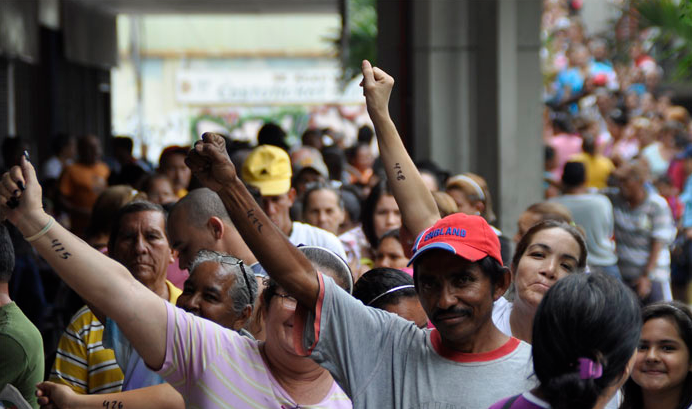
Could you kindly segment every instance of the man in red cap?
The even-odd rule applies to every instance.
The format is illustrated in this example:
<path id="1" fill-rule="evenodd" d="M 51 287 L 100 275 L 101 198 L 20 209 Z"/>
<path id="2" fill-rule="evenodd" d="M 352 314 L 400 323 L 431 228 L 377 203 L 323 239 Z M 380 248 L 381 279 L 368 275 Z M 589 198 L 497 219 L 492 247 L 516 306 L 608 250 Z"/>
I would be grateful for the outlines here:
<path id="1" fill-rule="evenodd" d="M 436 329 L 425 330 L 385 312 L 367 307 L 337 287 L 334 281 L 318 272 L 270 221 L 244 187 L 225 152 L 223 139 L 219 135 L 205 134 L 188 156 L 187 163 L 200 181 L 220 195 L 234 223 L 250 248 L 267 271 L 299 304 L 292 323 L 294 343 L 298 352 L 309 356 L 328 370 L 353 401 L 354 407 L 445 408 L 487 408 L 499 399 L 532 388 L 529 344 L 503 334 L 496 328 L 491 319 L 493 302 L 503 295 L 510 282 L 509 271 L 502 265 L 498 237 L 482 217 L 456 214 L 441 220 L 437 217 L 417 220 L 412 216 L 411 231 L 421 231 L 414 247 L 415 253 L 412 259 L 416 287 L 421 303 Z M 389 95 L 381 81 L 383 72 L 364 64 L 366 101 L 372 117 Z M 388 125 L 383 118 L 373 118 L 379 129 L 389 133 Z M 413 165 L 401 162 L 401 167 L 407 174 Z M 418 229 L 428 219 L 432 227 Z"/>

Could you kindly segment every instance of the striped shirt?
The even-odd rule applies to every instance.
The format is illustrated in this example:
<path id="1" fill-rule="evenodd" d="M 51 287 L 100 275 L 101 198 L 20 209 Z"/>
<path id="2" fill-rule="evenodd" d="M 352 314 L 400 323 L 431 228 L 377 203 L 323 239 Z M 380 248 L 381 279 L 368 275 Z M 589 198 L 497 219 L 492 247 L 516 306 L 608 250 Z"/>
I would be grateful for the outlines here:
<path id="1" fill-rule="evenodd" d="M 659 255 L 654 272 L 650 272 L 649 279 L 668 280 L 670 272 L 670 253 L 667 246 L 672 243 L 676 235 L 676 230 L 671 211 L 665 199 L 654 192 L 647 192 L 647 197 L 639 206 L 633 208 L 618 194 L 608 194 L 613 204 L 614 228 L 614 234 L 620 272 L 625 280 L 632 280 L 637 278 L 643 273 L 643 269 L 649 258 L 653 240 L 663 242 L 664 246 Z"/>
<path id="2" fill-rule="evenodd" d="M 120 391 L 123 383 L 123 374 L 116 362 L 113 350 L 105 349 L 102 344 L 103 331 L 104 327 L 88 307 L 84 305 L 74 316 L 59 341 L 56 357 L 50 376 L 51 381 L 69 386 L 77 393 L 84 394 L 110 393 Z"/>
<path id="3" fill-rule="evenodd" d="M 116 323 L 107 317 L 103 334 L 103 344 L 105 347 L 113 350 L 115 354 L 115 358 L 124 375 L 124 379 L 122 387 L 123 391 L 131 390 L 159 384 L 166 382 L 160 376 L 147 367 L 143 360 L 122 332 Z M 182 291 L 171 282 L 166 279 L 169 295 L 169 302 L 175 304 Z"/>
<path id="4" fill-rule="evenodd" d="M 177 390 L 184 396 L 187 408 L 288 409 L 298 408 L 305 409 L 313 408 L 350 409 L 352 405 L 348 397 L 335 382 L 322 402 L 312 405 L 298 405 L 281 386 L 266 367 L 259 350 L 259 343 L 210 321 L 194 316 L 166 302 L 167 314 L 167 336 L 165 361 L 159 373 Z"/>

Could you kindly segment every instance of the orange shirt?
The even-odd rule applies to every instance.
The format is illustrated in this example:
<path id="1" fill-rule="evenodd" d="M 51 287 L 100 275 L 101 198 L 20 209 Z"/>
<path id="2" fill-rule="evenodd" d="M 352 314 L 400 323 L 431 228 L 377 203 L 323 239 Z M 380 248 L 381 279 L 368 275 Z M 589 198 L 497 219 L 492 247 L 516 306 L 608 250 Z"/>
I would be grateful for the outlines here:
<path id="1" fill-rule="evenodd" d="M 60 192 L 73 206 L 84 209 L 91 209 L 98 196 L 107 186 L 107 181 L 110 171 L 107 165 L 102 162 L 98 162 L 92 165 L 87 165 L 76 163 L 67 166 L 64 170 L 60 180 Z"/>

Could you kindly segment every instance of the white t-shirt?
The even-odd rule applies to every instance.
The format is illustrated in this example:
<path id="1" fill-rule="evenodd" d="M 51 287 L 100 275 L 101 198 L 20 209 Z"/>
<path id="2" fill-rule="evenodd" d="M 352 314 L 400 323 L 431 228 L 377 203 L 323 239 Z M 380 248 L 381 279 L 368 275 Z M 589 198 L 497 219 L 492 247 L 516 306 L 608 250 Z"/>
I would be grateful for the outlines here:
<path id="1" fill-rule="evenodd" d="M 513 304 L 503 297 L 501 297 L 493 304 L 492 318 L 493 322 L 498 329 L 505 334 L 512 337 L 510 322 L 510 318 L 511 312 L 513 308 Z"/>
<path id="2" fill-rule="evenodd" d="M 338 237 L 333 234 L 332 233 L 314 226 L 298 222 L 293 222 L 289 241 L 296 246 L 301 244 L 305 245 L 322 247 L 332 251 L 338 255 L 344 260 L 346 260 L 346 255 L 342 244 Z"/>

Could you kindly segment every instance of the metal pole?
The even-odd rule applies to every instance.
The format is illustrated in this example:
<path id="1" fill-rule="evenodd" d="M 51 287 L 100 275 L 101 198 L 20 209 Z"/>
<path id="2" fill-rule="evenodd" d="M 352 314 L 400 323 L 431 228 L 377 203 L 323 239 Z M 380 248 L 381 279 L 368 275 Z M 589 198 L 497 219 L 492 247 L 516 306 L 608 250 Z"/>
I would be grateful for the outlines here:
<path id="1" fill-rule="evenodd" d="M 339 7 L 342 20 L 342 26 L 340 42 L 341 52 L 341 62 L 343 75 L 342 78 L 342 87 L 346 87 L 346 81 L 353 75 L 349 66 L 350 50 L 349 41 L 350 43 L 349 9 L 349 0 L 339 0 Z"/>
<path id="2" fill-rule="evenodd" d="M 8 106 L 7 111 L 8 128 L 7 129 L 8 135 L 12 136 L 16 136 L 16 114 L 15 81 L 14 69 L 15 70 L 14 62 L 9 58 L 7 68 L 7 102 Z"/>
<path id="3" fill-rule="evenodd" d="M 130 19 L 130 53 L 135 75 L 136 95 L 136 110 L 137 132 L 135 136 L 136 141 L 143 145 L 147 144 L 144 129 L 144 106 L 143 97 L 142 74 L 141 44 L 141 40 L 143 29 L 143 22 L 141 16 L 132 16 Z"/>

